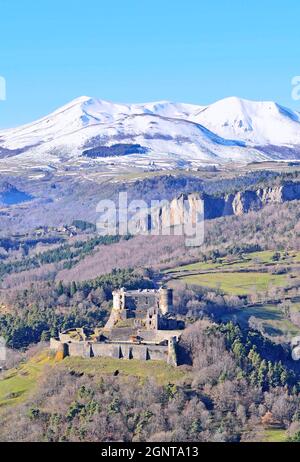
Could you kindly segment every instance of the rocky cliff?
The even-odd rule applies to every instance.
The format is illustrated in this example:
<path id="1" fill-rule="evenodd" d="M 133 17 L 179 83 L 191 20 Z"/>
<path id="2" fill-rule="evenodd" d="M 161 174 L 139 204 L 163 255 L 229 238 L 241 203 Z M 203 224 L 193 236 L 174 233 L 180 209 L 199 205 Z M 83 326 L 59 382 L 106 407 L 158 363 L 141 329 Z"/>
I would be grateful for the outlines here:
<path id="1" fill-rule="evenodd" d="M 193 224 L 203 217 L 203 206 L 205 219 L 212 219 L 224 216 L 237 215 L 242 215 L 251 211 L 256 211 L 268 204 L 281 203 L 294 200 L 300 200 L 300 183 L 292 182 L 287 182 L 280 185 L 272 187 L 260 188 L 256 190 L 246 190 L 233 193 L 216 196 L 203 193 L 185 193 L 180 195 L 171 201 L 151 209 L 151 213 L 142 211 L 138 216 L 137 220 L 135 216 L 135 226 L 142 232 L 146 232 L 150 229 L 160 229 L 174 227 L 183 224 L 186 218 L 190 217 Z"/>
<path id="2" fill-rule="evenodd" d="M 294 200 L 300 200 L 300 183 L 292 182 L 287 182 L 280 185 L 272 187 L 260 188 L 256 190 L 247 190 L 230 194 L 226 194 L 219 197 L 204 195 L 202 196 L 204 201 L 205 218 L 210 219 L 230 215 L 242 215 L 251 211 L 256 211 L 268 204 L 277 203 L 281 203 Z"/>

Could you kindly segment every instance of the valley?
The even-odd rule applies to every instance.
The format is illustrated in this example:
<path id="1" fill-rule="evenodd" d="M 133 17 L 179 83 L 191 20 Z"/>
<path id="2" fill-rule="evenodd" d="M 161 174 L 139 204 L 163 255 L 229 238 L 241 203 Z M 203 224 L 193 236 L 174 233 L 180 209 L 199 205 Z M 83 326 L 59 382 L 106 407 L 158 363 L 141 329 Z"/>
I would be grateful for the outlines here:
<path id="1" fill-rule="evenodd" d="M 268 450 L 271 443 L 285 443 L 284 450 L 300 441 L 300 129 L 299 19 L 300 2 L 205 2 L 77 1 L 18 2 L 1 2 L 0 58 L 0 443 L 11 452 L 17 442 L 32 454 L 40 451 L 69 458 L 73 448 L 91 460 L 109 456 L 133 460 L 140 456 L 203 457 L 206 449 L 210 458 L 216 449 L 225 452 Z"/>
<path id="2" fill-rule="evenodd" d="M 50 140 L 52 130 L 61 130 L 61 137 L 69 136 L 64 127 L 70 130 L 59 112 L 52 118 L 38 122 L 33 132 L 30 126 L 15 133 L 16 141 L 37 146 L 21 153 L 0 151 L 0 333 L 8 346 L 8 359 L 0 373 L 0 399 L 1 439 L 60 441 L 152 440 L 217 441 L 286 441 L 299 430 L 295 422 L 299 411 L 300 363 L 291 357 L 300 336 L 300 165 L 297 161 L 296 147 L 291 148 L 292 156 L 286 158 L 286 148 L 280 147 L 283 159 L 279 160 L 277 148 L 275 156 L 248 155 L 258 142 L 274 143 L 275 139 L 257 137 L 250 140 L 251 130 L 241 132 L 241 124 L 220 131 L 208 121 L 208 115 L 214 109 L 201 110 L 184 107 L 185 118 L 184 129 L 195 130 L 198 117 L 219 134 L 213 137 L 202 126 L 200 133 L 224 149 L 248 151 L 245 158 L 219 160 L 206 151 L 207 157 L 191 163 L 185 158 L 187 140 L 177 139 L 181 154 L 154 152 L 155 139 L 159 137 L 148 132 L 148 120 L 182 127 L 182 107 L 163 104 L 158 108 L 138 107 L 139 117 L 122 108 L 103 116 L 103 104 L 81 100 L 64 109 L 64 116 L 71 111 L 70 127 L 77 133 L 75 115 L 82 117 L 82 106 L 89 105 L 88 119 L 81 120 L 89 137 L 99 123 L 135 127 L 145 119 L 141 128 L 149 144 L 137 136 L 99 143 L 99 139 L 84 140 L 84 157 L 74 149 L 72 156 L 61 148 L 44 154 L 44 144 L 29 138 L 47 132 Z M 165 286 L 174 290 L 173 321 L 185 327 L 176 342 L 177 367 L 157 359 L 130 359 L 122 357 L 67 357 L 49 349 L 49 339 L 57 339 L 60 333 L 85 329 L 97 336 L 101 348 L 109 341 L 101 338 L 113 307 L 113 292 L 123 287 L 129 291 L 157 290 Z M 196 198 L 204 201 L 204 241 L 201 247 L 186 247 L 183 235 L 98 235 L 97 230 L 97 205 L 100 200 L 113 200 L 117 205 L 119 193 L 126 191 L 129 201 L 142 199 L 146 202 L 167 199 L 180 211 L 182 198 Z M 111 345 L 133 328 L 132 319 L 122 319 L 114 324 Z M 127 340 L 135 354 L 145 344 L 132 335 Z M 7 144 L 12 132 L 8 131 L 1 141 L 6 149 L 22 149 L 16 144 Z M 217 137 L 239 135 L 238 143 L 225 143 Z M 282 109 L 271 105 L 267 112 L 282 117 Z M 150 332 L 145 334 L 149 356 L 153 353 Z M 91 124 L 91 113 L 97 119 L 95 106 L 104 118 Z M 164 143 L 174 143 L 174 136 L 165 135 Z M 294 130 L 295 113 L 286 130 Z"/>

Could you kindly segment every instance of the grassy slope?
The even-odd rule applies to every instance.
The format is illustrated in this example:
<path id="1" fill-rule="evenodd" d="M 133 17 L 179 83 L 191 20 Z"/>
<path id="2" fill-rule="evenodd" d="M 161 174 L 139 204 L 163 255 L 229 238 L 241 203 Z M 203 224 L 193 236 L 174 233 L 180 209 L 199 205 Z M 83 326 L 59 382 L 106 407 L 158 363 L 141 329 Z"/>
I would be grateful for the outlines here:
<path id="1" fill-rule="evenodd" d="M 283 313 L 278 306 L 274 305 L 258 305 L 234 310 L 234 312 L 230 314 L 222 316 L 222 321 L 225 322 L 232 320 L 232 316 L 234 314 L 238 321 L 241 326 L 247 327 L 249 319 L 252 316 L 262 321 L 266 333 L 272 337 L 281 336 L 286 336 L 288 340 L 288 337 L 293 336 L 300 335 L 300 328 L 295 325 L 291 322 L 285 318 Z"/>
<path id="2" fill-rule="evenodd" d="M 220 290 L 228 294 L 235 295 L 247 295 L 254 291 L 263 292 L 274 286 L 279 287 L 287 286 L 288 282 L 288 276 L 284 274 L 278 275 L 261 271 L 270 265 L 278 265 L 289 268 L 294 276 L 298 276 L 295 268 L 291 266 L 300 262 L 300 252 L 290 252 L 288 257 L 281 258 L 279 262 L 272 262 L 274 251 L 263 251 L 244 255 L 240 257 L 228 259 L 224 258 L 214 262 L 198 262 L 191 264 L 173 268 L 164 272 L 167 274 L 172 274 L 174 278 L 188 284 L 192 284 Z M 249 272 L 241 272 L 244 270 L 249 270 Z"/>
<path id="3" fill-rule="evenodd" d="M 120 374 L 136 376 L 142 379 L 149 378 L 155 378 L 159 384 L 166 384 L 170 382 L 174 383 L 182 380 L 187 377 L 187 373 L 185 369 L 177 368 L 172 367 L 161 361 L 150 361 L 146 362 L 135 360 L 120 360 L 108 358 L 93 358 L 89 359 L 79 358 L 67 358 L 59 363 L 55 363 L 54 359 L 50 357 L 46 351 L 16 368 L 6 372 L 0 380 L 0 407 L 10 405 L 15 405 L 26 400 L 30 393 L 34 393 L 38 380 L 43 374 L 45 365 L 49 365 L 53 367 L 58 367 L 85 373 L 101 377 L 102 375 L 111 374 L 118 370 Z"/>
<path id="4" fill-rule="evenodd" d="M 160 384 L 166 384 L 170 382 L 174 383 L 184 379 L 187 375 L 186 369 L 176 368 L 168 365 L 162 361 L 148 361 L 130 360 L 107 358 L 92 358 L 87 360 L 82 358 L 68 357 L 59 365 L 78 372 L 82 372 L 96 376 L 100 376 L 106 374 L 113 374 L 117 369 L 120 374 L 135 376 L 142 379 L 153 378 Z"/>
<path id="5" fill-rule="evenodd" d="M 48 364 L 53 364 L 54 360 L 49 357 L 47 353 L 42 353 L 24 363 L 19 366 L 19 367 L 8 371 L 1 376 L 0 383 L 0 406 L 17 404 L 25 400 L 30 392 L 33 391 L 37 383 L 38 379 L 42 373 L 45 365 Z"/>
<path id="6" fill-rule="evenodd" d="M 284 258 L 282 254 L 279 262 L 273 262 L 272 258 L 274 254 L 273 250 L 245 254 L 241 257 L 220 259 L 216 262 L 199 262 L 170 269 L 165 272 L 175 279 L 190 284 L 197 285 L 220 290 L 231 295 L 247 295 L 255 291 L 260 292 L 264 292 L 272 287 L 285 287 L 292 281 L 287 274 L 276 275 L 269 273 L 261 272 L 267 265 L 280 265 L 292 268 L 292 275 L 297 275 L 296 270 L 289 266 L 299 263 L 300 259 L 300 252 L 289 252 L 288 256 Z M 258 305 L 240 309 L 235 309 L 234 314 L 240 324 L 247 326 L 249 318 L 253 316 L 263 321 L 264 327 L 267 333 L 271 336 L 292 336 L 300 334 L 300 329 L 284 317 L 284 315 L 279 306 L 273 305 Z M 290 309 L 294 312 L 300 310 L 300 303 L 293 303 Z M 223 315 L 223 321 L 226 322 L 232 319 L 233 314 Z M 239 270 L 251 269 L 249 272 L 242 272 Z"/>
<path id="7" fill-rule="evenodd" d="M 218 289 L 232 295 L 246 295 L 250 293 L 254 290 L 259 292 L 268 290 L 272 286 L 277 286 L 277 287 L 286 285 L 287 275 L 274 275 L 267 273 L 252 272 L 246 273 L 233 272 L 229 273 L 219 273 L 203 274 L 186 276 L 180 279 L 189 284 L 193 284 Z"/>
<path id="8" fill-rule="evenodd" d="M 90 359 L 76 358 L 67 358 L 57 364 L 46 352 L 31 359 L 26 363 L 15 369 L 8 372 L 4 379 L 0 380 L 0 409 L 10 405 L 16 405 L 23 401 L 33 393 L 37 386 L 38 378 L 42 376 L 44 368 L 47 364 L 52 366 L 100 377 L 106 374 L 111 374 L 118 370 L 120 374 L 139 377 L 143 380 L 146 378 L 155 378 L 159 384 L 176 383 L 187 378 L 189 374 L 186 369 L 172 367 L 163 362 L 157 361 L 144 362 L 135 360 L 119 360 L 107 358 L 94 358 Z M 268 429 L 264 431 L 264 442 L 282 442 L 286 441 L 286 431 L 279 429 Z"/>
<path id="9" fill-rule="evenodd" d="M 264 442 L 286 442 L 287 437 L 286 434 L 285 430 L 279 429 L 267 429 L 269 430 L 265 430 L 265 437 Z"/>
<path id="10" fill-rule="evenodd" d="M 217 263 L 209 262 L 198 262 L 180 266 L 166 270 L 165 273 L 183 273 L 187 271 L 208 271 L 218 269 L 222 270 L 223 269 L 234 271 L 240 268 L 244 268 L 253 267 L 253 265 L 266 265 L 275 264 L 278 262 L 273 262 L 272 258 L 275 252 L 273 251 L 263 251 L 259 252 L 255 252 L 248 254 L 244 254 L 242 258 L 237 257 L 231 261 L 225 258 L 220 259 Z M 300 252 L 290 252 L 288 258 L 282 259 L 277 263 L 287 266 L 292 263 L 296 264 L 300 262 Z"/>

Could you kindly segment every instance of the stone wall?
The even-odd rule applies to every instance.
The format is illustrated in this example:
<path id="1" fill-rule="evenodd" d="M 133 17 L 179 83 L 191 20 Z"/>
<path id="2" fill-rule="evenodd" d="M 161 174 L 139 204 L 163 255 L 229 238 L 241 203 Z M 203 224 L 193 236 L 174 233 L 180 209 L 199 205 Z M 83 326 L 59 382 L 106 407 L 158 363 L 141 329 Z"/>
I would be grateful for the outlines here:
<path id="1" fill-rule="evenodd" d="M 120 343 L 99 343 L 79 342 L 75 342 L 64 344 L 54 339 L 51 339 L 49 348 L 57 352 L 62 344 L 67 346 L 68 355 L 72 357 L 81 357 L 85 358 L 96 357 L 109 357 L 117 359 L 157 360 L 161 360 L 174 364 L 173 353 L 173 344 L 172 347 L 172 358 L 169 358 L 169 354 L 170 348 L 166 345 L 146 344 Z"/>
<path id="2" fill-rule="evenodd" d="M 96 344 L 91 344 L 92 356 L 97 357 L 110 357 L 120 359 L 127 359 L 150 360 L 159 360 L 168 361 L 168 346 L 158 345 L 153 344 L 153 345 L 138 344 L 126 343 L 115 343 L 117 344 L 109 343 L 108 344 L 102 343 L 94 343 Z"/>
<path id="3" fill-rule="evenodd" d="M 87 357 L 87 358 L 91 357 L 91 348 L 88 342 L 73 342 L 68 344 L 69 348 L 69 356 Z"/>
<path id="4" fill-rule="evenodd" d="M 54 338 L 50 338 L 50 350 L 54 351 L 58 351 L 59 348 L 62 343 L 63 342 L 59 342 L 61 341 Z"/>

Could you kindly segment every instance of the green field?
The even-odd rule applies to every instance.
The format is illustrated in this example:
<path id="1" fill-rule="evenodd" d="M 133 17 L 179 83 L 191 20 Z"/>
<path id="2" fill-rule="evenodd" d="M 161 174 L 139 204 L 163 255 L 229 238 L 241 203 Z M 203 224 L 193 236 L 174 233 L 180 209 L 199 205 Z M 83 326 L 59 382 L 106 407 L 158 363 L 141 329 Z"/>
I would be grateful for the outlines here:
<path id="1" fill-rule="evenodd" d="M 180 277 L 179 280 L 191 285 L 197 285 L 214 289 L 217 289 L 231 295 L 245 295 L 249 294 L 253 291 L 258 292 L 262 292 L 267 290 L 273 286 L 286 286 L 287 275 L 273 275 L 268 273 L 252 272 L 247 272 L 243 273 L 239 272 L 220 272 L 218 273 L 203 274 L 184 276 Z"/>
<path id="2" fill-rule="evenodd" d="M 240 309 L 236 309 L 230 313 L 221 317 L 222 322 L 227 322 L 231 320 L 234 315 L 239 324 L 244 327 L 248 327 L 248 321 L 252 316 L 262 321 L 264 330 L 267 335 L 271 337 L 284 336 L 288 339 L 291 336 L 300 335 L 300 328 L 293 324 L 293 323 L 286 319 L 283 313 L 277 305 L 259 305 L 251 307 L 247 307 Z"/>
<path id="3" fill-rule="evenodd" d="M 272 261 L 275 251 L 261 251 L 242 255 L 242 257 L 238 257 L 222 258 L 215 262 L 210 261 L 206 262 L 198 262 L 180 266 L 166 270 L 164 274 L 173 273 L 177 273 L 193 271 L 207 271 L 219 269 L 223 269 L 234 270 L 240 268 L 244 268 L 263 265 L 275 265 L 277 264 L 287 266 L 294 263 L 295 264 L 300 262 L 300 252 L 290 252 L 286 258 L 281 254 L 281 259 L 277 262 Z"/>
<path id="4" fill-rule="evenodd" d="M 181 266 L 170 269 L 164 271 L 165 274 L 172 273 L 178 273 L 192 271 L 207 271 L 219 268 L 221 268 L 225 265 L 221 263 L 203 262 L 196 262 L 198 263 L 194 263 L 187 265 Z"/>
<path id="5" fill-rule="evenodd" d="M 166 275 L 170 275 L 170 283 L 180 281 L 187 284 L 209 288 L 229 295 L 244 296 L 253 293 L 265 292 L 273 287 L 288 287 L 298 282 L 297 273 L 297 268 L 291 266 L 300 262 L 300 252 L 291 251 L 287 254 L 281 253 L 278 263 L 273 261 L 275 251 L 261 251 L 237 256 L 232 256 L 221 258 L 216 261 L 198 262 L 176 267 L 165 271 Z M 224 322 L 231 321 L 233 314 L 240 324 L 247 327 L 249 319 L 252 315 L 262 322 L 266 334 L 271 337 L 287 337 L 300 334 L 300 329 L 287 319 L 279 306 L 267 304 L 263 306 L 259 305 L 234 310 L 220 318 Z M 268 266 L 276 265 L 289 269 L 287 273 L 279 274 L 263 271 Z M 290 307 L 291 312 L 300 311 L 300 303 L 293 303 Z"/>
<path id="6" fill-rule="evenodd" d="M 269 430 L 265 430 L 265 437 L 264 442 L 286 442 L 287 438 L 285 430 L 279 429 L 267 429 Z"/>

